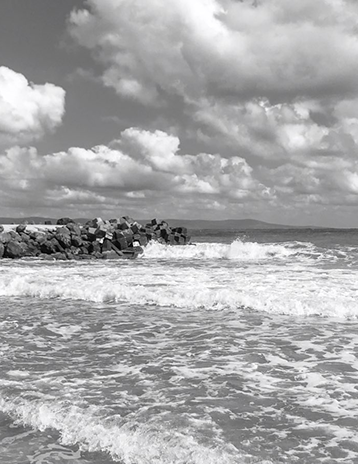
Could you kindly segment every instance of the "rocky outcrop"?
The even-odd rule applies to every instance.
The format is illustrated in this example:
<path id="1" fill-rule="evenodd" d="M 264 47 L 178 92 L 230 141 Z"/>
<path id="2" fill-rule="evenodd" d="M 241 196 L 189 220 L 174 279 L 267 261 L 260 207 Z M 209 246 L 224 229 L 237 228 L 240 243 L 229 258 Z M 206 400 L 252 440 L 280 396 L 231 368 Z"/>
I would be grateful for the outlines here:
<path id="1" fill-rule="evenodd" d="M 97 259 L 120 258 L 134 258 L 143 252 L 143 248 L 152 240 L 171 245 L 184 245 L 190 242 L 187 229 L 183 227 L 179 228 L 171 228 L 167 222 L 154 219 L 144 226 L 127 216 L 116 219 L 104 220 L 100 218 L 96 218 L 89 221 L 84 225 L 77 224 L 69 218 L 62 218 L 57 221 L 57 225 L 43 230 L 34 230 L 25 224 L 18 225 L 15 230 L 4 232 L 4 228 L 0 225 L 0 258 L 10 258 L 37 257 L 49 259 Z"/>

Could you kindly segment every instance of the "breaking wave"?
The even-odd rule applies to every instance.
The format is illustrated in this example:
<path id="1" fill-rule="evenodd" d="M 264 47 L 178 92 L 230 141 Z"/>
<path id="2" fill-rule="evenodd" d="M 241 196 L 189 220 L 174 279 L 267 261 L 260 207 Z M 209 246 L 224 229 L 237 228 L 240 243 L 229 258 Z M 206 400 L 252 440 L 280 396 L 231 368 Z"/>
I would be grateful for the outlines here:
<path id="1" fill-rule="evenodd" d="M 219 437 L 215 437 L 216 444 L 210 447 L 200 443 L 194 438 L 195 430 L 187 430 L 183 428 L 171 429 L 157 418 L 142 424 L 134 420 L 125 421 L 120 417 L 112 416 L 106 417 L 94 406 L 84 409 L 77 406 L 39 400 L 30 401 L 25 399 L 6 400 L 0 397 L 0 411 L 8 415 L 18 424 L 40 430 L 52 429 L 58 432 L 62 445 L 77 445 L 83 451 L 108 453 L 114 460 L 127 464 L 145 464 L 149 463 L 164 464 L 243 464 L 248 462 L 253 463 L 269 464 L 271 461 L 246 460 L 233 445 L 229 445 L 221 441 Z"/>
<path id="2" fill-rule="evenodd" d="M 196 259 L 221 259 L 247 261 L 265 260 L 274 258 L 279 259 L 283 259 L 293 255 L 297 254 L 297 250 L 278 244 L 262 244 L 254 242 L 244 242 L 238 239 L 229 244 L 215 243 L 199 243 L 183 246 L 175 246 L 165 245 L 155 242 L 151 242 L 145 249 L 143 257 L 149 259 Z"/>

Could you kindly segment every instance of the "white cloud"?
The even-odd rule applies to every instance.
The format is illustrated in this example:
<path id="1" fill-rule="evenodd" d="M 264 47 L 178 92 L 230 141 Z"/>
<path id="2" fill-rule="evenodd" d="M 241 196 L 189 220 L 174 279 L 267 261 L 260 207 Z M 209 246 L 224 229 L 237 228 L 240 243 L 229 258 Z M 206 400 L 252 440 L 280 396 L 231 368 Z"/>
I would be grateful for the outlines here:
<path id="1" fill-rule="evenodd" d="M 114 88 L 120 94 L 147 103 L 157 101 L 162 91 L 181 95 L 188 99 L 196 100 L 201 96 L 211 96 L 235 98 L 246 100 L 254 97 L 274 99 L 339 95 L 350 95 L 358 90 L 357 74 L 358 70 L 358 44 L 356 38 L 356 26 L 358 18 L 358 9 L 356 3 L 345 0 L 324 0 L 292 2 L 285 0 L 248 1 L 220 0 L 148 0 L 144 2 L 140 0 L 88 0 L 89 10 L 74 11 L 70 18 L 70 33 L 82 45 L 94 51 L 96 57 L 104 66 L 103 83 Z"/>
<path id="2" fill-rule="evenodd" d="M 21 203 L 25 196 L 32 199 L 34 206 L 46 205 L 52 202 L 53 207 L 78 204 L 106 204 L 109 209 L 115 204 L 136 205 L 147 208 L 153 203 L 159 205 L 168 216 L 175 204 L 187 205 L 192 203 L 193 194 L 198 201 L 215 204 L 216 209 L 228 202 L 237 203 L 273 199 L 274 191 L 264 185 L 255 178 L 253 170 L 244 159 L 237 157 L 226 159 L 217 154 L 181 155 L 179 151 L 180 139 L 161 131 L 150 132 L 131 127 L 122 133 L 120 138 L 108 146 L 103 145 L 87 149 L 72 147 L 68 151 L 41 156 L 35 148 L 27 148 L 13 147 L 0 156 L 0 189 L 5 190 Z M 212 200 L 204 200 L 209 195 Z"/>
<path id="3" fill-rule="evenodd" d="M 23 75 L 1 65 L 0 70 L 0 146 L 10 146 L 16 144 L 20 144 L 27 143 L 40 138 L 48 131 L 52 131 L 61 124 L 65 109 L 65 91 L 61 88 L 49 83 L 42 85 L 31 84 Z"/>

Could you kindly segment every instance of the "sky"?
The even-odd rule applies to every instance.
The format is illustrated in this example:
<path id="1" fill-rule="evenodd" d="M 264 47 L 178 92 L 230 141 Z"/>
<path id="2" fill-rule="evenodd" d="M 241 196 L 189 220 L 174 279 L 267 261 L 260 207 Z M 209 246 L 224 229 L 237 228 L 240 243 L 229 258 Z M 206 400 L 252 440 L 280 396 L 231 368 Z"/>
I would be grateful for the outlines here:
<path id="1" fill-rule="evenodd" d="M 0 0 L 0 216 L 96 217 L 111 218 L 129 215 L 135 218 L 222 219 L 251 218 L 276 223 L 358 228 L 358 1 L 352 0 L 164 0 Z"/>

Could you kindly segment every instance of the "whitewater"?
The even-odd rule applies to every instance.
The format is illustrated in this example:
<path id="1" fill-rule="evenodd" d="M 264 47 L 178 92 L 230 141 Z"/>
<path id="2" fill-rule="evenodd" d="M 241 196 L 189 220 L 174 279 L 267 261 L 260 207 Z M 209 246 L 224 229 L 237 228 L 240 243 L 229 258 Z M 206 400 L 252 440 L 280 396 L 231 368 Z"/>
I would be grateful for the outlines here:
<path id="1" fill-rule="evenodd" d="M 270 231 L 194 231 L 191 245 L 173 246 L 151 243 L 138 259 L 85 261 L 0 260 L 0 463 L 46 464 L 119 463 L 123 464 L 278 463 L 358 463 L 358 231 L 297 229 Z"/>

